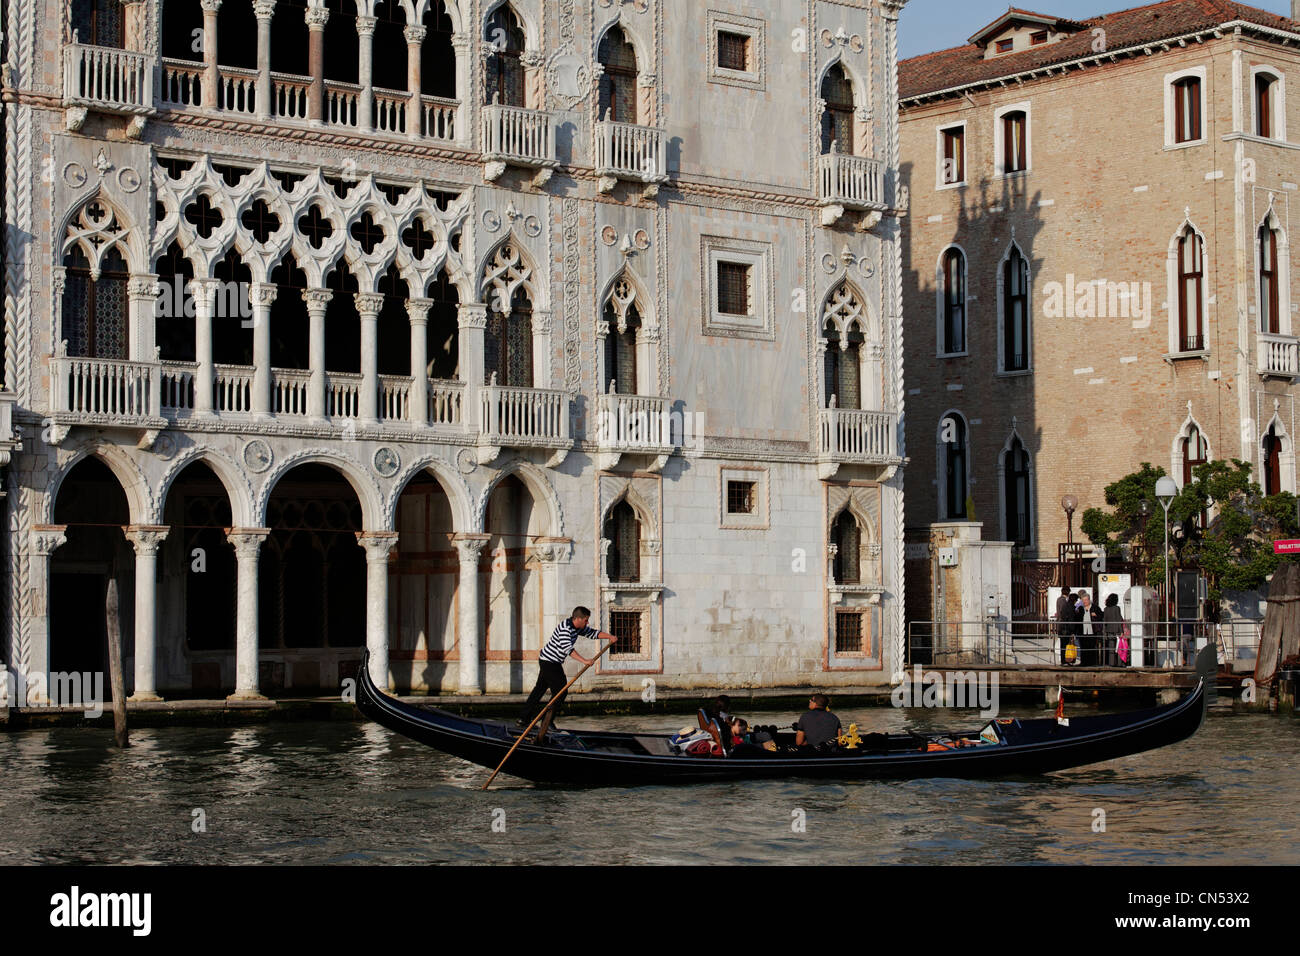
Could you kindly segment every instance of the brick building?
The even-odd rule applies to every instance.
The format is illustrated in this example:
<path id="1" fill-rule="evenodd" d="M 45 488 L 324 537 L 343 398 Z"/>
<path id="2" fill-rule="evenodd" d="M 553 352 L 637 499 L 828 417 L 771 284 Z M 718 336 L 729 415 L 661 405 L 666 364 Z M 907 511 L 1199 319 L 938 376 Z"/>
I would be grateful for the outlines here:
<path id="1" fill-rule="evenodd" d="M 910 196 L 904 231 L 905 367 L 908 415 L 907 528 L 918 535 L 932 522 L 966 518 L 968 497 L 987 538 L 1015 541 L 1020 557 L 1054 559 L 1068 532 L 1060 498 L 1072 493 L 1082 509 L 1104 505 L 1103 486 L 1147 461 L 1163 466 L 1180 484 L 1198 460 L 1235 457 L 1250 461 L 1267 490 L 1296 490 L 1297 296 L 1288 240 L 1300 166 L 1300 23 L 1226 0 L 1168 0 L 1077 22 L 1014 8 L 974 34 L 967 45 L 900 62 L 901 179 Z"/>
<path id="2" fill-rule="evenodd" d="M 29 674 L 103 668 L 105 584 L 118 581 L 132 694 L 235 692 L 236 697 L 339 686 L 369 648 L 375 680 L 407 690 L 515 692 L 531 684 L 539 645 L 574 603 L 592 606 L 597 624 L 624 636 L 586 685 L 640 689 L 647 677 L 675 686 L 886 683 L 902 659 L 901 280 L 897 215 L 896 28 L 903 0 L 720 0 L 706 4 L 640 0 L 18 0 L 5 4 L 5 380 L 23 441 L 6 470 L 9 532 L 5 664 Z"/>

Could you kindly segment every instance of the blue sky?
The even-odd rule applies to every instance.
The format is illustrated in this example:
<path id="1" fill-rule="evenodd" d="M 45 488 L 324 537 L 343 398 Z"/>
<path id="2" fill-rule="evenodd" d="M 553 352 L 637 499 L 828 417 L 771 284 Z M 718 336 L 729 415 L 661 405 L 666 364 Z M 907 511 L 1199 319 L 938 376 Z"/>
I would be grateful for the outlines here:
<path id="1" fill-rule="evenodd" d="M 995 19 L 1013 5 L 1023 9 L 1074 19 L 1082 19 L 1104 13 L 1145 5 L 1139 0 L 1020 0 L 1013 4 L 1005 0 L 909 0 L 901 16 L 899 58 L 906 59 L 917 55 L 963 44 L 978 29 Z M 1290 16 L 1290 0 L 1256 0 L 1250 5 L 1284 16 Z"/>

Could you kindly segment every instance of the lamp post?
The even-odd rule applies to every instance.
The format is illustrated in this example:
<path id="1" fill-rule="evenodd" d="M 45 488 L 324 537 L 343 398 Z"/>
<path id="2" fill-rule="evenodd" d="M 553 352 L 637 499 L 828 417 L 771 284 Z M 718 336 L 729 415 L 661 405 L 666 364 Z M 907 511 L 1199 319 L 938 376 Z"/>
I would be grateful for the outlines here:
<path id="1" fill-rule="evenodd" d="M 1166 636 L 1168 638 L 1169 610 L 1169 574 L 1168 563 L 1169 545 L 1168 510 L 1173 499 L 1179 491 L 1173 479 L 1168 476 L 1163 476 L 1157 480 L 1155 488 L 1155 495 L 1160 502 L 1164 511 L 1164 593 Z"/>
<path id="2" fill-rule="evenodd" d="M 1068 494 L 1063 496 L 1060 503 L 1067 516 L 1067 545 L 1072 545 L 1072 516 L 1078 506 L 1078 499 L 1073 495 Z"/>

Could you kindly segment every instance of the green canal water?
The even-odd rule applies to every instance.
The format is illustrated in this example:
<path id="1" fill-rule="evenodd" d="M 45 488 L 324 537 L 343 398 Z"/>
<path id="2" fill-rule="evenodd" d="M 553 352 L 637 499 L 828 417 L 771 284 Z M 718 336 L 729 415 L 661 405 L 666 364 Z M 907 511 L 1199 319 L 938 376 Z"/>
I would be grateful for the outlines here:
<path id="1" fill-rule="evenodd" d="M 503 776 L 488 793 L 478 792 L 487 772 L 362 722 L 276 723 L 251 727 L 137 729 L 127 751 L 113 749 L 110 730 L 65 728 L 0 734 L 0 864 L 92 863 L 275 864 L 377 863 L 518 864 L 801 863 L 1300 864 L 1300 722 L 1286 717 L 1214 714 L 1192 740 L 1150 753 L 1035 779 L 837 783 L 795 781 L 585 790 L 538 786 Z M 969 712 L 881 709 L 849 714 L 864 730 L 977 726 Z M 563 723 L 609 729 L 678 729 L 685 717 L 579 717 Z M 762 722 L 788 724 L 793 715 L 753 715 Z"/>

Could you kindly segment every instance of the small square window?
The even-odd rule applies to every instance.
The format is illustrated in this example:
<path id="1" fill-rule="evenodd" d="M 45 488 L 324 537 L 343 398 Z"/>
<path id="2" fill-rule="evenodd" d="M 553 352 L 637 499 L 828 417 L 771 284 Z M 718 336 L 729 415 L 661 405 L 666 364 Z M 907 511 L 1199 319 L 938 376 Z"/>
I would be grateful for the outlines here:
<path id="1" fill-rule="evenodd" d="M 755 513 L 755 482 L 751 481 L 731 480 L 727 482 L 727 514 L 738 514 L 751 515 Z"/>
<path id="2" fill-rule="evenodd" d="M 862 654 L 863 648 L 864 613 L 860 611 L 837 611 L 836 616 L 835 650 L 837 654 Z"/>
<path id="3" fill-rule="evenodd" d="M 722 261 L 717 263 L 718 310 L 723 314 L 745 316 L 751 315 L 750 302 L 751 267 L 746 264 Z"/>
<path id="4" fill-rule="evenodd" d="M 1031 34 L 1031 45 L 1039 45 L 1047 43 L 1048 39 L 1048 35 L 1047 31 L 1039 31 Z"/>
<path id="5" fill-rule="evenodd" d="M 1014 42 L 1012 38 L 1008 38 L 997 41 L 996 48 L 998 54 L 1010 52 L 1012 51 Z"/>
<path id="6" fill-rule="evenodd" d="M 750 71 L 750 36 L 728 31 L 718 31 L 718 68 L 746 72 Z"/>
<path id="7" fill-rule="evenodd" d="M 618 656 L 640 656 L 643 652 L 643 641 L 642 628 L 643 616 L 642 611 L 610 610 L 610 631 L 617 639 L 614 652 Z"/>

